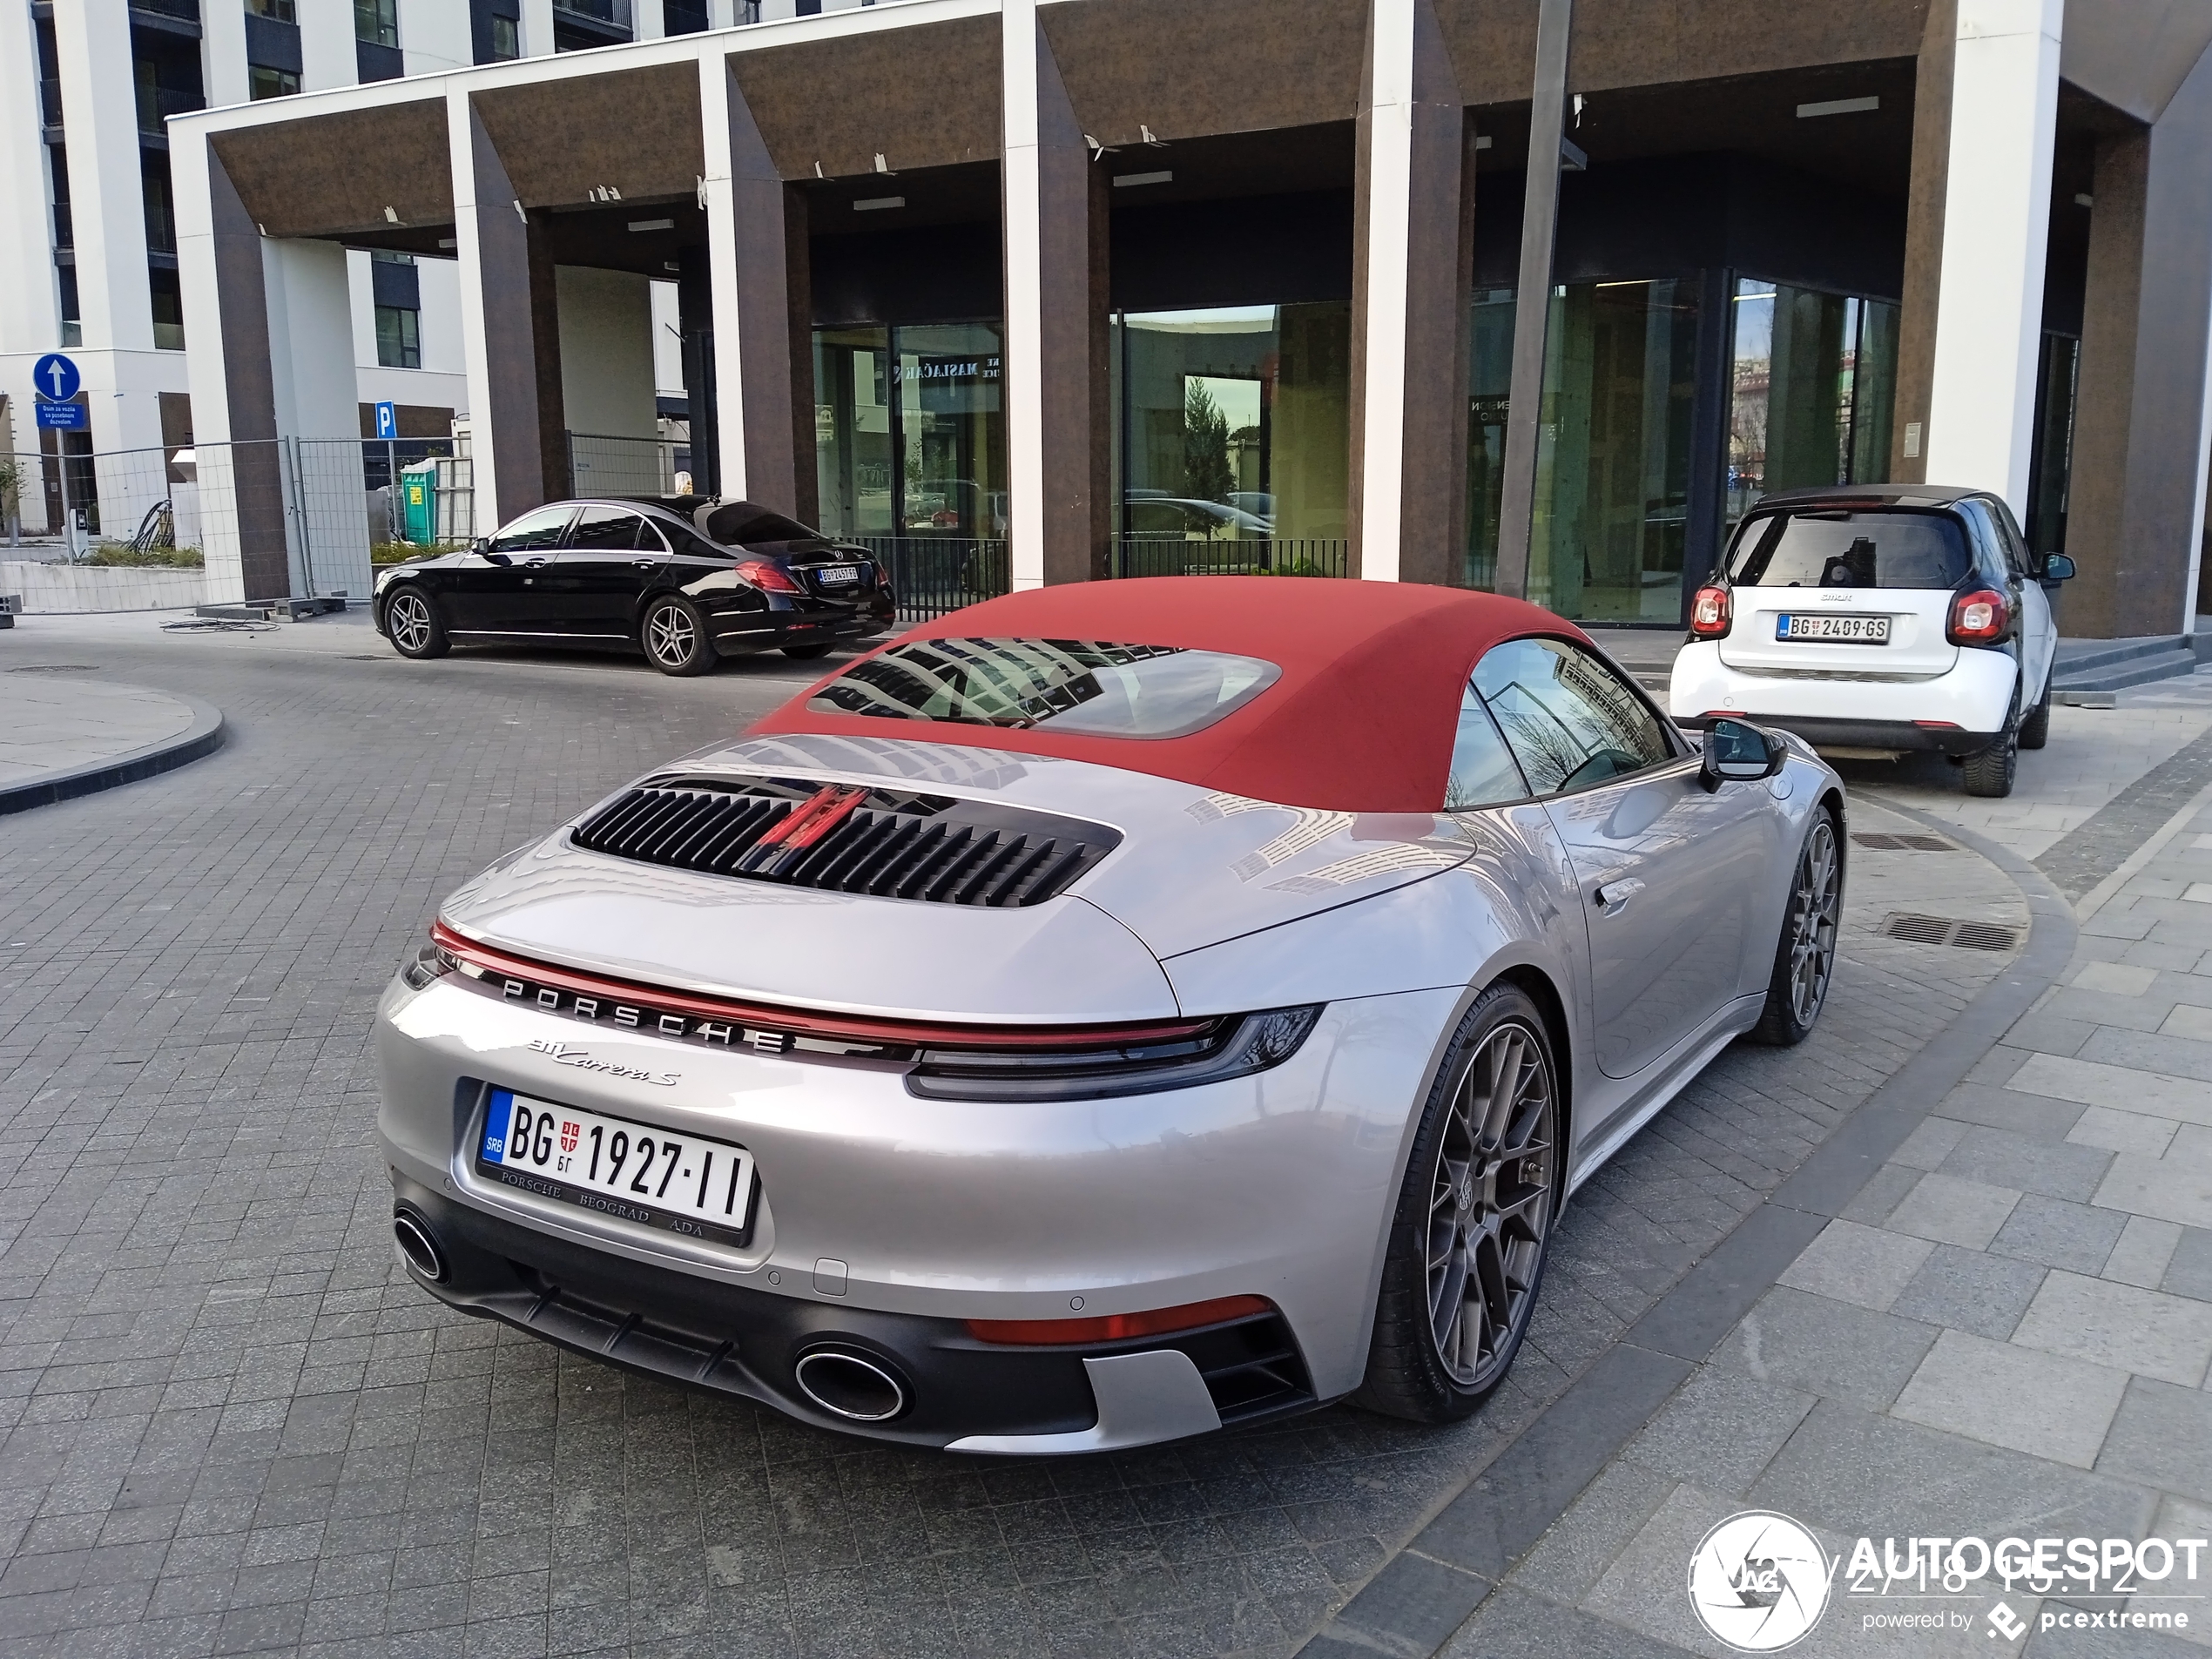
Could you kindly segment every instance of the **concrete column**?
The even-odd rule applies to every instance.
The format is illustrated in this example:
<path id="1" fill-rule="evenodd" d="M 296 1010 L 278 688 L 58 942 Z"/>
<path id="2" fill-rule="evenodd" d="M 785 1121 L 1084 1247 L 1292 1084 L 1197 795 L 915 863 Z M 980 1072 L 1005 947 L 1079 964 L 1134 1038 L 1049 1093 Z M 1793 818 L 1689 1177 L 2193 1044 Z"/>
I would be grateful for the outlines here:
<path id="1" fill-rule="evenodd" d="M 85 349 L 152 351 L 153 341 L 129 16 L 125 0 L 75 0 L 53 10 L 65 124 L 78 282 Z"/>
<path id="2" fill-rule="evenodd" d="M 296 7 L 301 52 L 301 91 L 313 91 L 355 84 L 359 81 L 354 30 L 351 5 L 320 3 L 307 0 Z"/>
<path id="3" fill-rule="evenodd" d="M 399 0 L 398 13 L 400 41 L 408 75 L 414 75 L 470 66 L 473 63 L 470 7 L 455 0 Z"/>
<path id="4" fill-rule="evenodd" d="M 2208 354 L 2212 354 L 2212 54 L 2200 61 L 2150 128 L 2101 139 L 2097 152 L 2066 549 L 2080 572 L 2064 591 L 2061 624 L 2069 635 L 2114 637 L 2194 631 L 2199 547 L 2203 531 L 2207 436 Z"/>
<path id="5" fill-rule="evenodd" d="M 1006 0 L 1002 18 L 1004 291 L 1006 309 L 1001 377 L 1008 449 L 1008 529 L 1012 585 L 1016 589 L 1102 577 L 1107 573 L 1110 526 L 1110 455 L 1106 443 L 1109 391 L 1105 185 L 1085 140 L 1051 48 L 1037 22 L 1035 0 Z"/>
<path id="6" fill-rule="evenodd" d="M 1352 572 L 1367 579 L 1449 582 L 1460 570 L 1465 542 L 1467 327 L 1472 273 L 1472 184 L 1463 103 L 1430 0 L 1373 0 L 1369 19 L 1366 89 L 1358 122 L 1350 512 Z"/>
<path id="7" fill-rule="evenodd" d="M 556 306 L 551 261 L 533 230 L 496 150 L 466 91 L 455 87 L 448 93 L 449 148 L 454 182 L 463 361 L 468 385 L 476 523 L 479 534 L 563 492 L 560 483 L 549 481 L 544 430 L 561 431 Z"/>
<path id="8" fill-rule="evenodd" d="M 187 336 L 194 343 L 188 360 L 198 458 L 198 504 L 210 597 L 218 600 L 281 597 L 292 591 L 283 480 L 279 449 L 273 359 L 263 239 L 216 152 L 196 131 L 172 131 L 171 158 L 176 197 L 180 284 Z"/>
<path id="9" fill-rule="evenodd" d="M 1917 64 L 1912 143 L 1910 163 L 1905 262 L 1898 331 L 1898 361 L 1893 400 L 1889 479 L 1902 482 L 1926 482 L 1925 447 L 1942 264 L 1955 51 L 1958 36 L 1957 0 L 1929 0 Z"/>
<path id="10" fill-rule="evenodd" d="M 279 437 L 293 441 L 278 462 L 287 470 L 290 501 L 287 592 L 297 595 L 342 592 L 358 597 L 368 593 L 372 579 L 359 446 L 358 406 L 352 339 L 346 251 L 336 243 L 264 238 L 261 246 L 274 427 Z"/>
<path id="11" fill-rule="evenodd" d="M 0 293 L 9 297 L 0 307 L 0 360 L 19 354 L 41 354 L 59 345 L 59 314 L 48 185 L 48 151 L 43 142 L 37 111 L 37 60 L 30 9 L 0 5 L 0 108 L 18 112 L 0 125 Z M 1 388 L 16 405 L 17 442 L 32 443 L 29 361 L 17 368 L 10 365 Z"/>
<path id="12" fill-rule="evenodd" d="M 1555 229 L 1565 94 L 1571 40 L 1572 0 L 1540 0 L 1506 442 L 1501 487 L 1501 523 L 1494 589 L 1500 593 L 1521 597 L 1527 593 Z"/>
<path id="13" fill-rule="evenodd" d="M 520 54 L 525 57 L 553 54 L 556 49 L 553 30 L 553 0 L 521 0 L 519 34 Z"/>
<path id="14" fill-rule="evenodd" d="M 249 80 L 246 53 L 244 6 L 219 3 L 201 7 L 203 84 L 209 108 L 222 108 L 249 101 Z M 451 7 L 455 0 L 426 0 L 429 4 Z"/>
<path id="15" fill-rule="evenodd" d="M 708 9 L 709 28 L 717 30 L 736 26 L 740 0 L 709 0 Z"/>
<path id="16" fill-rule="evenodd" d="M 663 0 L 633 0 L 633 38 L 639 41 L 664 38 L 666 34 Z"/>
<path id="17" fill-rule="evenodd" d="M 811 386 L 811 368 L 800 372 L 792 354 L 789 255 L 785 185 L 724 54 L 714 51 L 699 59 L 705 174 L 701 188 L 707 215 L 710 305 L 713 328 L 713 368 L 720 494 L 751 500 L 796 516 L 799 509 L 794 428 L 795 387 Z"/>
<path id="18" fill-rule="evenodd" d="M 1939 285 L 1925 450 L 1926 481 L 1939 484 L 1973 485 L 1996 490 L 2025 518 L 2031 462 L 2059 68 L 2063 0 L 1959 0 Z"/>

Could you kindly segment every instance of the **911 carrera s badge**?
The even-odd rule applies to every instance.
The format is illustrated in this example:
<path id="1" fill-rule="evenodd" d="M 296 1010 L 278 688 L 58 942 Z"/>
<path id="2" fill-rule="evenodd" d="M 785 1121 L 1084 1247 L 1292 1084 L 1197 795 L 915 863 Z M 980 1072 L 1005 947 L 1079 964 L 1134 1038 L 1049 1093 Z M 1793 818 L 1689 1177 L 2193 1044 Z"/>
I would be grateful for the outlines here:
<path id="1" fill-rule="evenodd" d="M 671 1087 L 680 1080 L 680 1072 L 656 1072 L 593 1058 L 588 1051 L 572 1049 L 563 1042 L 543 1039 L 529 1039 L 529 1048 L 545 1055 L 557 1063 L 620 1078 Z"/>

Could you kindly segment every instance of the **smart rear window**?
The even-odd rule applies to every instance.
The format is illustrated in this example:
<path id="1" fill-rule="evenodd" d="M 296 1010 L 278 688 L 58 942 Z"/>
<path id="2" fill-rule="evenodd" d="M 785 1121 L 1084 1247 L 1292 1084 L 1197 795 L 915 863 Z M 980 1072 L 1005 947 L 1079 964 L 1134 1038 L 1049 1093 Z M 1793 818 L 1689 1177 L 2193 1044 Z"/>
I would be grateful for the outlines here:
<path id="1" fill-rule="evenodd" d="M 1057 732 L 1139 739 L 1174 738 L 1202 730 L 1258 697 L 1280 676 L 1278 665 L 1258 658 L 1203 650 L 1086 641 L 1012 638 L 949 638 L 906 642 L 854 664 L 819 690 L 807 705 L 815 711 L 1025 729 L 1047 725 Z"/>
<path id="2" fill-rule="evenodd" d="M 1972 557 L 1962 527 L 1948 515 L 1927 511 L 1893 510 L 1762 515 L 1747 521 L 1730 554 L 1730 577 L 1738 585 L 1768 588 L 1816 587 L 1903 590 L 1949 590 L 1963 580 L 1972 568 Z"/>

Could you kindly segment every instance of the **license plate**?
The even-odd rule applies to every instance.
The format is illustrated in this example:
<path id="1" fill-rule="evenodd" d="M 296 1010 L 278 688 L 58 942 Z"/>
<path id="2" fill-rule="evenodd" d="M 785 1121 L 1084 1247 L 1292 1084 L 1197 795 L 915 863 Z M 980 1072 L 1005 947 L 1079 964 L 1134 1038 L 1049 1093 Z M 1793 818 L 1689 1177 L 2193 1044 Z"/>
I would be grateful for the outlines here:
<path id="1" fill-rule="evenodd" d="M 860 573 L 858 566 L 844 565 L 822 567 L 815 572 L 818 582 L 823 586 L 838 586 L 856 584 L 859 581 Z"/>
<path id="2" fill-rule="evenodd" d="M 1818 614 L 1810 615 L 1785 613 L 1777 617 L 1777 641 L 1791 640 L 1885 644 L 1889 640 L 1891 618 L 1885 616 Z"/>
<path id="3" fill-rule="evenodd" d="M 494 1089 L 489 1096 L 476 1159 L 478 1173 L 511 1186 L 631 1222 L 692 1237 L 742 1245 L 749 1234 L 756 1179 L 752 1155 L 738 1146 Z"/>

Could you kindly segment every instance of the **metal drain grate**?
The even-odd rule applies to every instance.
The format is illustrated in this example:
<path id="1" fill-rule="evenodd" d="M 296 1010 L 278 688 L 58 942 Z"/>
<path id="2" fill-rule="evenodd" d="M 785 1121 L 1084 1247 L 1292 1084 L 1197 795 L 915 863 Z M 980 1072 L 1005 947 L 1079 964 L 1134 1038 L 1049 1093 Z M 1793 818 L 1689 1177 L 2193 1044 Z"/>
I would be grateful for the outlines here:
<path id="1" fill-rule="evenodd" d="M 2019 943 L 2019 930 L 2004 925 L 1893 912 L 1885 918 L 1881 931 L 1888 936 L 1909 941 L 1989 951 L 2010 951 Z"/>
<path id="2" fill-rule="evenodd" d="M 1932 852 L 1957 851 L 1956 845 L 1935 835 L 1886 833 L 1852 833 L 1851 840 L 1859 846 L 1876 850 L 1913 850 Z"/>

